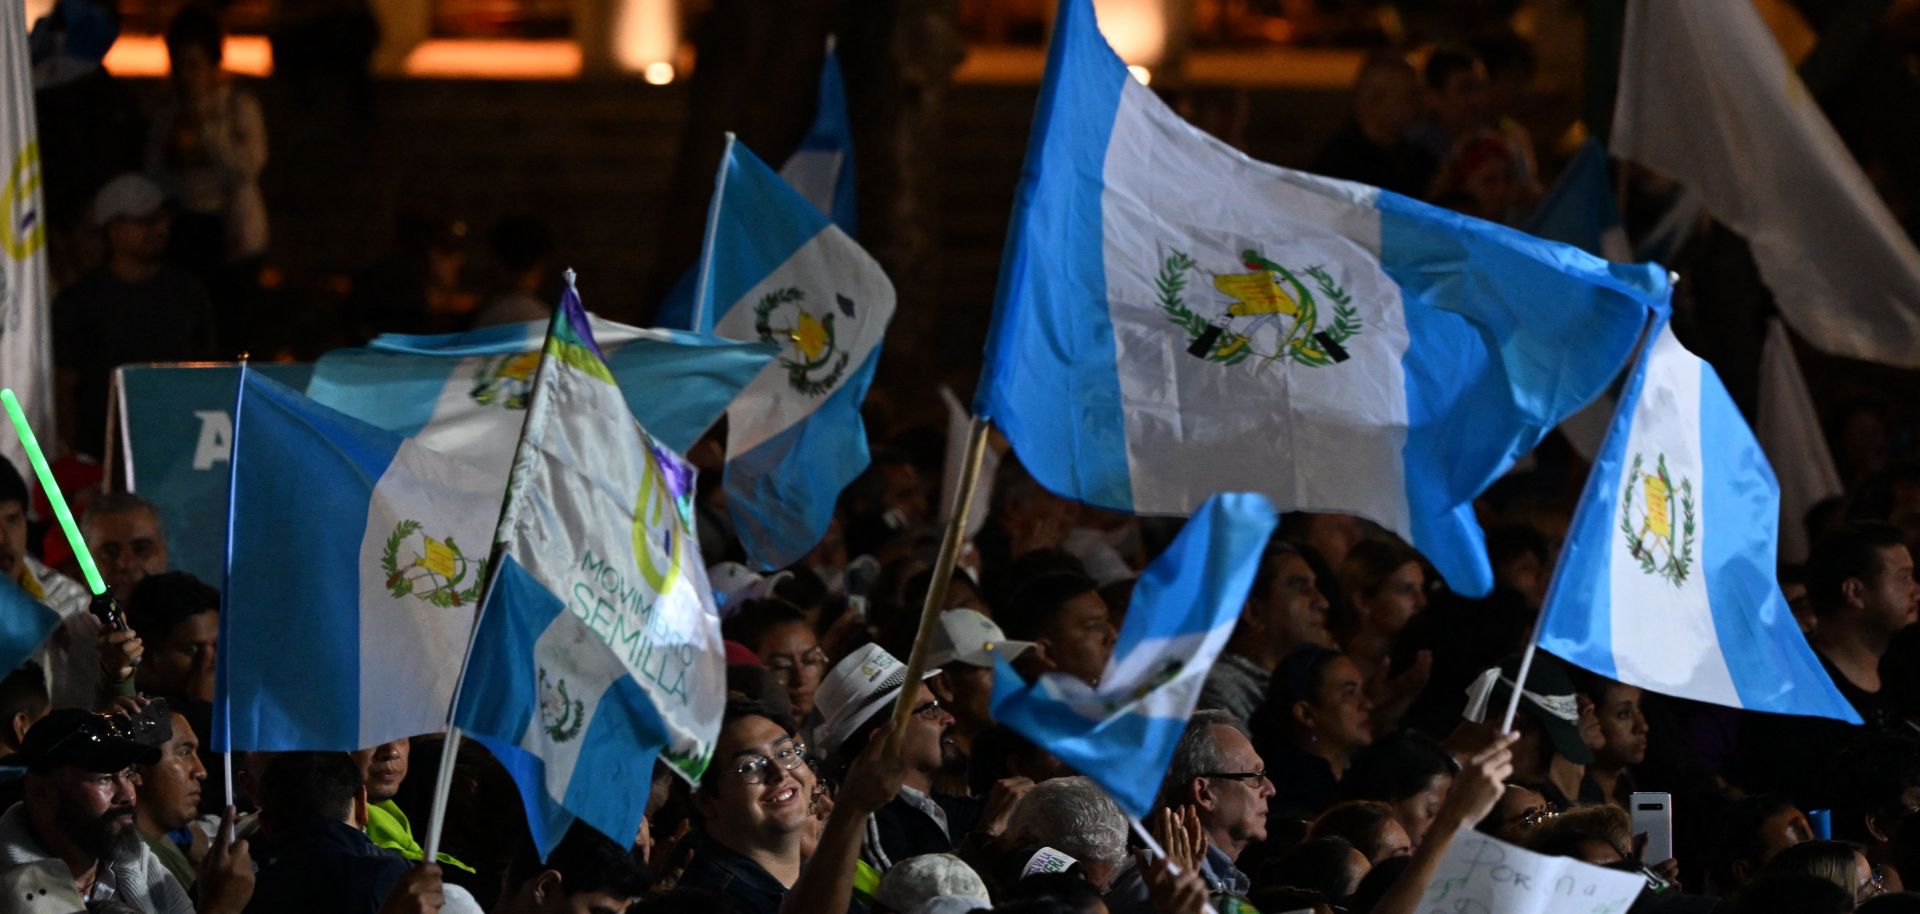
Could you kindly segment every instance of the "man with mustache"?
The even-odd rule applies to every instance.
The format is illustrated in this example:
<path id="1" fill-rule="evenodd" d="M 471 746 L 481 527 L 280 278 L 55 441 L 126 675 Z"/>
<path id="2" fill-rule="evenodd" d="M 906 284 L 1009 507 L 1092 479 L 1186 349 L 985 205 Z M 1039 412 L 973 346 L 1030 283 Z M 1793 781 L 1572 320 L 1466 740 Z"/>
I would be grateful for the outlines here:
<path id="1" fill-rule="evenodd" d="M 197 910 L 182 887 L 141 839 L 137 830 L 133 765 L 153 766 L 162 756 L 156 744 L 170 741 L 169 720 L 152 713 L 135 718 L 101 716 L 77 709 L 59 709 L 42 719 L 27 733 L 22 754 L 28 766 L 23 799 L 0 817 L 0 865 L 9 866 L 56 859 L 66 866 L 81 897 L 90 902 L 112 901 L 149 914 L 193 914 Z M 219 840 L 198 873 L 199 914 L 240 914 L 252 893 L 252 862 L 245 843 Z"/>
<path id="2" fill-rule="evenodd" d="M 191 890 L 196 882 L 190 853 L 174 842 L 170 835 L 181 830 L 196 818 L 207 770 L 199 758 L 198 736 L 182 713 L 165 711 L 171 722 L 171 736 L 160 744 L 158 761 L 136 766 L 138 788 L 135 802 L 136 826 L 141 839 L 184 888 Z M 197 848 L 192 854 L 199 857 L 207 851 L 205 838 L 196 830 L 188 830 Z M 165 702 L 155 700 L 163 708 Z"/>
<path id="3" fill-rule="evenodd" d="M 827 771 L 844 774 L 873 739 L 886 739 L 897 701 L 911 702 L 911 713 L 898 750 L 907 772 L 897 797 L 870 815 L 860 857 L 871 869 L 882 874 L 896 862 L 923 854 L 952 852 L 973 830 L 985 837 L 997 836 L 1032 782 L 1022 777 L 999 781 L 985 800 L 933 793 L 933 777 L 961 758 L 953 737 L 955 722 L 924 682 L 905 683 L 905 665 L 878 645 L 868 644 L 857 649 L 828 672 L 815 696 L 816 718 L 815 738 L 828 758 Z M 923 676 L 930 678 L 941 670 L 929 668 Z"/>

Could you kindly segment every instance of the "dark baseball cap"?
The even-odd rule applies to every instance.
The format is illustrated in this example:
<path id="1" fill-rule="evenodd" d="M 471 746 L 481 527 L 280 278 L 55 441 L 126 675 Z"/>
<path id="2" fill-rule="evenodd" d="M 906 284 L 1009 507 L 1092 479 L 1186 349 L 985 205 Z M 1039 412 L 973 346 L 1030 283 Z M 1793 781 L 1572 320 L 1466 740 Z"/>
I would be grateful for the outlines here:
<path id="1" fill-rule="evenodd" d="M 156 701 L 137 716 L 97 714 L 74 708 L 54 710 L 32 726 L 26 735 L 20 754 L 31 772 L 46 773 L 67 766 L 103 773 L 117 772 L 136 764 L 153 764 L 161 757 L 160 745 L 171 738 L 171 722 L 167 705 Z"/>
<path id="2" fill-rule="evenodd" d="M 1542 725 L 1559 755 L 1576 764 L 1591 764 L 1595 758 L 1579 733 L 1577 695 L 1570 669 L 1564 661 L 1544 650 L 1536 651 L 1518 709 Z M 1504 712 L 1512 693 L 1511 684 L 1518 671 L 1522 657 L 1514 654 L 1500 664 L 1499 679 L 1491 691 L 1489 717 L 1497 719 Z"/>

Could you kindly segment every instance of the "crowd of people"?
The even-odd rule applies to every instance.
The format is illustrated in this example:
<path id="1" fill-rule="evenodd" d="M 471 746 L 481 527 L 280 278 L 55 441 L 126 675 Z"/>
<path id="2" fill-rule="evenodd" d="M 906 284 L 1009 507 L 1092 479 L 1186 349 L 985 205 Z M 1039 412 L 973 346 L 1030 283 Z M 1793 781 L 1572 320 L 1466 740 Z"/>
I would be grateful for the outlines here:
<path id="1" fill-rule="evenodd" d="M 1563 529 L 1537 501 L 1493 489 L 1482 505 L 1498 587 L 1478 601 L 1448 592 L 1417 551 L 1356 516 L 1289 514 L 1266 547 L 1242 614 L 1179 741 L 1148 826 L 1168 856 L 1145 854 L 1121 810 L 1096 784 L 993 718 L 994 657 L 1011 657 L 1024 677 L 1052 670 L 1096 684 L 1107 667 L 1138 570 L 1170 540 L 1179 522 L 1105 514 L 1048 494 L 1007 454 L 993 480 L 989 514 L 947 584 L 922 683 L 903 681 L 938 542 L 934 511 L 940 447 L 906 433 L 876 447 L 872 465 L 844 494 L 828 538 L 793 568 L 761 576 L 740 563 L 713 485 L 700 495 L 700 529 L 728 652 L 727 703 L 712 764 L 695 787 L 658 767 L 639 834 L 619 842 L 579 825 L 541 862 L 507 771 L 469 742 L 448 760 L 435 733 L 348 753 L 241 753 L 228 760 L 207 750 L 219 648 L 219 590 L 168 566 L 167 532 L 157 511 L 133 494 L 94 497 L 79 527 L 125 610 L 126 631 L 100 624 L 81 585 L 28 550 L 25 482 L 0 466 L 0 571 L 65 617 L 36 658 L 0 681 L 2 884 L 49 885 L 102 911 L 815 912 L 1097 911 L 1190 914 L 1203 910 L 1412 912 L 1447 846 L 1471 829 L 1544 853 L 1642 874 L 1649 885 L 1634 910 L 1755 912 L 1896 911 L 1920 907 L 1920 825 L 1920 633 L 1909 498 L 1910 474 L 1895 470 L 1863 481 L 1847 504 L 1820 513 L 1810 560 L 1780 572 L 1809 643 L 1866 725 L 1734 711 L 1642 692 L 1539 654 L 1526 678 L 1512 734 L 1497 733 Z M 1671 857 L 1651 859 L 1626 810 L 1636 790 L 1671 796 Z M 440 855 L 421 866 L 431 782 L 442 765 L 455 766 Z M 887 738 L 900 701 L 908 710 L 896 749 Z M 232 764 L 234 796 L 209 776 Z"/>
<path id="2" fill-rule="evenodd" d="M 1497 587 L 1480 600 L 1450 593 L 1420 553 L 1378 526 L 1346 514 L 1289 514 L 1265 549 L 1240 618 L 1177 745 L 1146 829 L 1166 854 L 1153 854 L 1103 789 L 993 717 L 996 656 L 1029 678 L 1051 671 L 1097 684 L 1111 658 L 1137 576 L 1176 534 L 1179 522 L 1098 512 L 1052 495 L 1002 452 L 984 527 L 966 541 L 952 578 L 934 585 L 945 433 L 913 421 L 912 392 L 874 390 L 872 465 L 842 495 L 828 536 L 798 564 L 768 575 L 747 569 L 722 499 L 719 439 L 697 443 L 699 535 L 728 650 L 725 710 L 712 764 L 696 786 L 657 766 L 639 833 L 611 838 L 578 824 L 541 860 L 511 777 L 483 748 L 429 733 L 352 752 L 211 752 L 221 592 L 171 565 L 164 518 L 136 494 L 86 492 L 79 529 L 124 610 L 124 628 L 101 623 L 74 562 L 30 515 L 29 487 L 0 460 L 0 573 L 63 619 L 34 659 L 0 678 L 0 888 L 36 910 L 176 913 L 461 911 L 503 914 L 918 912 L 1197 914 L 1200 910 L 1412 914 L 1451 842 L 1467 831 L 1645 877 L 1635 911 L 1807 914 L 1920 911 L 1920 584 L 1920 464 L 1902 464 L 1886 412 L 1869 404 L 1839 416 L 1832 431 L 1849 492 L 1808 515 L 1809 558 L 1778 570 L 1801 631 L 1865 725 L 1743 712 L 1650 694 L 1538 654 L 1523 682 L 1515 681 L 1571 512 L 1579 462 L 1561 447 L 1495 485 L 1478 504 Z M 66 446 L 99 456 L 113 366 L 219 355 L 242 339 L 267 241 L 264 120 L 251 94 L 221 73 L 218 18 L 188 5 L 165 34 L 173 72 L 161 105 L 145 112 L 98 67 L 114 25 L 98 3 L 63 0 L 33 39 L 43 143 L 76 151 L 48 161 L 47 198 L 60 293 L 53 305 Z M 1310 167 L 1516 225 L 1542 194 L 1533 141 L 1512 115 L 1533 66 L 1524 43 L 1499 34 L 1410 61 L 1399 53 L 1368 56 L 1356 77 L 1354 115 Z M 464 230 L 422 221 L 358 280 L 352 318 L 357 335 L 538 319 L 549 309 L 554 238 L 543 222 L 516 216 L 488 239 L 504 281 L 489 299 L 459 288 Z M 1638 791 L 1670 796 L 1672 854 L 1652 853 L 1627 811 Z M 944 589 L 923 682 L 904 681 L 924 601 Z M 450 766 L 452 787 L 436 859 L 423 847 L 435 778 Z M 1520 692 L 1513 733 L 1500 733 L 1500 711 Z"/>

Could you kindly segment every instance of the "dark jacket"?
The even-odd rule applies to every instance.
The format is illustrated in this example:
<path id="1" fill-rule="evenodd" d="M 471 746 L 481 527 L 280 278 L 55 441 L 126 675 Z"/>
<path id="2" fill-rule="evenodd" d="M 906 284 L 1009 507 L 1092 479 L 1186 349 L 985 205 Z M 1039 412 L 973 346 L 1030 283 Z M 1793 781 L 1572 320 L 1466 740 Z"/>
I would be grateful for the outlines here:
<path id="1" fill-rule="evenodd" d="M 271 847 L 272 859 L 259 869 L 252 898 L 245 910 L 249 914 L 374 914 L 409 869 L 409 862 L 395 852 L 376 847 L 364 832 L 339 822 L 315 820 L 300 829 L 276 835 Z"/>

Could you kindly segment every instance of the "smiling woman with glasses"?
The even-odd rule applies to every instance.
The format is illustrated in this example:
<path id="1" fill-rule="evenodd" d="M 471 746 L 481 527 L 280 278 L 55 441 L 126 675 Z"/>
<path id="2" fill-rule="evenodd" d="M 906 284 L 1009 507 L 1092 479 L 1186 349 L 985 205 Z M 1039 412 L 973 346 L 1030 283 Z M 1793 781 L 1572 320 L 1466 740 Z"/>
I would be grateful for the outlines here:
<path id="1" fill-rule="evenodd" d="M 775 597 L 746 601 L 723 626 L 723 637 L 744 645 L 758 657 L 768 672 L 786 692 L 796 722 L 804 722 L 814 707 L 814 696 L 828 665 L 828 658 L 819 646 L 813 629 L 801 609 Z"/>

